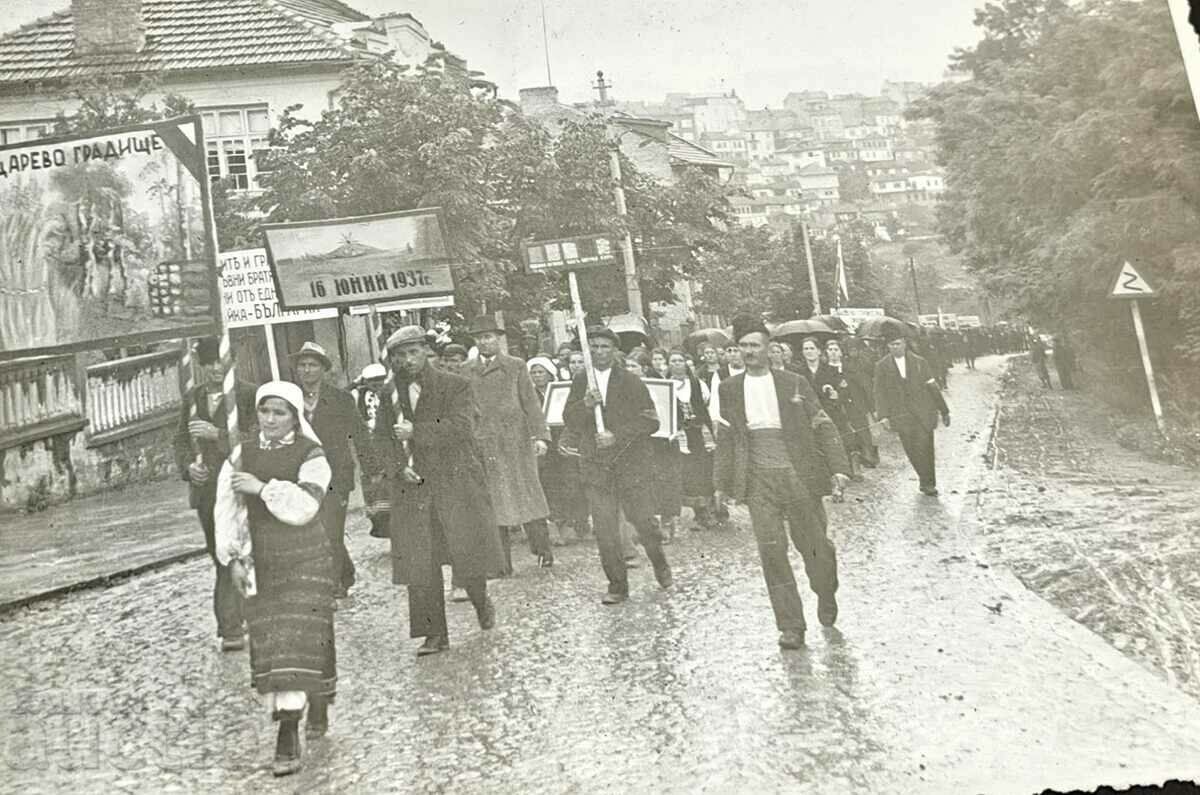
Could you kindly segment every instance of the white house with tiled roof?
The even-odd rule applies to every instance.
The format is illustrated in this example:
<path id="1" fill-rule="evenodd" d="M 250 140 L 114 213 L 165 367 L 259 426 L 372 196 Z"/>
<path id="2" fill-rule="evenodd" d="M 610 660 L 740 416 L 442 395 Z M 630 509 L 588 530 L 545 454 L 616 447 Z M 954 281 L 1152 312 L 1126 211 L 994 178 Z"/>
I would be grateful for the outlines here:
<path id="1" fill-rule="evenodd" d="M 189 98 L 203 115 L 212 176 L 227 177 L 239 188 L 254 190 L 257 174 L 252 153 L 265 144 L 267 132 L 285 107 L 302 104 L 301 115 L 314 117 L 330 107 L 344 69 L 358 59 L 392 53 L 398 62 L 423 64 L 436 46 L 419 21 L 405 13 L 373 19 L 336 0 L 71 0 L 70 7 L 0 37 L 0 145 L 36 137 L 47 131 L 58 112 L 74 110 L 68 91 L 92 77 L 155 77 L 164 92 Z"/>

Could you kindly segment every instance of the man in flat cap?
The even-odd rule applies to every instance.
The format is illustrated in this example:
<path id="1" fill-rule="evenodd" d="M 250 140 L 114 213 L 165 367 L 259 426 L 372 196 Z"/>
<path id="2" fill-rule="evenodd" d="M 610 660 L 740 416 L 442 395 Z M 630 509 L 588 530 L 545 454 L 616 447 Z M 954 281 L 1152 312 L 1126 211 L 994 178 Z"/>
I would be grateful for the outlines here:
<path id="1" fill-rule="evenodd" d="M 888 324 L 883 330 L 889 353 L 875 365 L 874 385 L 876 413 L 884 428 L 898 434 L 907 457 L 919 477 L 919 488 L 922 494 L 936 497 L 938 493 L 935 473 L 934 432 L 940 414 L 945 425 L 950 425 L 950 413 L 937 383 L 935 374 L 926 360 L 908 350 L 903 328 L 898 324 Z"/>
<path id="2" fill-rule="evenodd" d="M 788 556 L 789 537 L 803 558 L 810 586 L 818 597 L 817 615 L 822 626 L 832 626 L 838 616 L 836 551 L 828 538 L 822 496 L 841 492 L 848 481 L 849 464 L 834 423 L 827 417 L 806 378 L 789 371 L 771 369 L 767 353 L 769 334 L 760 318 L 745 316 L 734 319 L 734 335 L 746 370 L 720 381 L 721 424 L 714 466 L 714 486 L 719 503 L 724 494 L 747 503 L 782 649 L 802 648 L 806 626 L 802 603 Z"/>
<path id="3" fill-rule="evenodd" d="M 223 398 L 223 375 L 217 338 L 203 338 L 195 345 L 194 352 L 197 374 L 196 385 L 184 398 L 174 445 L 176 461 L 183 479 L 189 482 L 190 503 L 197 511 L 205 538 L 206 546 L 216 570 L 213 604 L 222 651 L 237 651 L 245 648 L 242 601 L 226 566 L 221 565 L 215 555 L 214 507 L 216 495 L 217 473 L 230 452 L 226 408 Z M 243 433 L 250 432 L 256 420 L 255 388 L 237 381 L 236 392 L 239 427 Z"/>
<path id="4" fill-rule="evenodd" d="M 574 378 L 564 412 L 568 432 L 577 443 L 580 454 L 580 476 L 585 488 L 603 568 L 608 580 L 608 590 L 601 600 L 606 605 L 620 604 L 628 599 L 627 565 L 622 550 L 619 520 L 621 511 L 637 531 L 660 586 L 665 589 L 671 587 L 673 576 L 653 520 L 654 509 L 651 435 L 659 428 L 658 415 L 647 388 L 639 377 L 613 365 L 619 342 L 617 335 L 607 328 L 598 327 L 587 331 L 597 385 L 595 389 L 589 387 L 586 371 Z M 604 431 L 598 431 L 595 416 L 595 406 L 601 406 Z"/>
<path id="5" fill-rule="evenodd" d="M 430 346 L 420 326 L 404 326 L 392 334 L 386 344 L 393 379 L 380 406 L 374 449 L 385 458 L 380 464 L 391 486 L 391 535 L 394 583 L 408 585 L 410 637 L 424 637 L 417 656 L 432 655 L 449 648 L 442 566 L 449 562 L 456 578 L 465 587 L 482 629 L 491 629 L 496 621 L 495 608 L 487 593 L 487 578 L 501 573 L 504 564 L 496 524 L 476 438 L 478 411 L 468 378 L 434 368 L 430 363 Z"/>
<path id="6" fill-rule="evenodd" d="M 546 454 L 551 436 L 524 361 L 500 351 L 504 332 L 494 315 L 485 315 L 474 319 L 469 330 L 476 343 L 480 355 L 463 366 L 461 373 L 472 380 L 475 397 L 481 412 L 477 435 L 508 570 L 512 570 L 509 534 L 513 528 L 524 527 L 531 551 L 542 568 L 554 564 L 547 522 L 549 508 L 539 479 L 537 459 Z"/>
<path id="7" fill-rule="evenodd" d="M 373 436 L 377 426 L 379 406 L 383 398 L 383 389 L 388 373 L 387 369 L 382 363 L 374 362 L 364 367 L 359 377 L 352 386 L 350 393 L 354 399 L 365 433 L 355 438 L 355 446 L 359 453 L 360 461 L 374 460 L 367 448 L 374 443 Z M 387 489 L 381 478 L 364 466 L 360 480 L 367 517 L 371 523 L 370 536 L 378 538 L 389 538 L 388 528 L 390 521 Z"/>
<path id="8" fill-rule="evenodd" d="M 308 340 L 292 356 L 296 381 L 303 391 L 305 416 L 320 440 L 332 473 L 332 479 L 321 506 L 321 518 L 333 550 L 333 575 L 339 598 L 347 596 L 356 579 L 355 568 L 345 545 L 345 523 L 349 497 L 355 486 L 355 463 L 352 445 L 356 436 L 361 440 L 366 434 L 355 400 L 349 393 L 326 382 L 333 365 L 323 346 Z"/>

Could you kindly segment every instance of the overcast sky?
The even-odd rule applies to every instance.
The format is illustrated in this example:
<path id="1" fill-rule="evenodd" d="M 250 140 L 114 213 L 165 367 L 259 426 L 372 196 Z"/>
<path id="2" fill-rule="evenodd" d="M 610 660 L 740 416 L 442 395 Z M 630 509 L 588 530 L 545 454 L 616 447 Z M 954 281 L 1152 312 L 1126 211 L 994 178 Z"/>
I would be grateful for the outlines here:
<path id="1" fill-rule="evenodd" d="M 951 50 L 978 39 L 972 23 L 975 0 L 741 0 L 545 0 L 553 80 L 565 102 L 589 99 L 596 69 L 603 69 L 613 85 L 616 99 L 657 101 L 668 91 L 736 90 L 750 107 L 779 106 L 788 91 L 810 89 L 877 94 L 884 79 L 934 81 L 940 78 Z M 517 88 L 547 84 L 539 0 L 348 0 L 350 5 L 372 15 L 403 10 L 415 15 L 433 36 L 500 85 L 502 94 L 515 97 Z M 4 31 L 70 5 L 68 0 L 0 0 L 5 9 Z"/>

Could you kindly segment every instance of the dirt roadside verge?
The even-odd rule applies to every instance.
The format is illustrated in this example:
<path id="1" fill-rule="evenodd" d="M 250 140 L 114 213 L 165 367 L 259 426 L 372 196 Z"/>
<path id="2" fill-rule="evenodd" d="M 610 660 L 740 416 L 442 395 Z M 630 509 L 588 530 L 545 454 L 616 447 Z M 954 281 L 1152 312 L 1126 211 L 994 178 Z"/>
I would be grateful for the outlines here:
<path id="1" fill-rule="evenodd" d="M 1014 357 L 1003 379 L 990 456 L 993 464 L 979 483 L 977 516 L 987 559 L 1009 566 L 1024 585 L 1129 656 L 1163 674 L 1176 687 L 1200 700 L 1200 471 L 1157 462 L 1117 444 L 1113 416 L 1095 396 L 1080 391 L 1046 390 L 1039 384 L 1026 357 Z"/>

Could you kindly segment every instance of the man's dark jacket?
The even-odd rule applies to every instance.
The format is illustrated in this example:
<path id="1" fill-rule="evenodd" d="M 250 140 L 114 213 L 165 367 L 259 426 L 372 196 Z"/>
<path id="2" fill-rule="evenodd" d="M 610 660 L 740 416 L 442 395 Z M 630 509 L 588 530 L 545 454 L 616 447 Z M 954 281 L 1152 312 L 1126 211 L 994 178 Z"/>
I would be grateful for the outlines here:
<path id="1" fill-rule="evenodd" d="M 588 386 L 586 373 L 579 373 L 574 380 L 563 413 L 569 437 L 578 444 L 580 455 L 580 471 L 583 482 L 601 486 L 616 485 L 618 489 L 649 493 L 648 485 L 653 473 L 653 450 L 650 436 L 659 429 L 658 417 L 647 387 L 638 376 L 613 366 L 607 386 L 603 411 L 605 429 L 615 435 L 615 445 L 604 449 L 597 448 L 594 410 L 583 402 Z"/>
<path id="2" fill-rule="evenodd" d="M 215 496 L 217 475 L 230 450 L 227 428 L 227 415 L 223 398 L 219 403 L 215 411 L 209 412 L 207 395 L 209 391 L 207 385 L 196 385 L 182 400 L 180 418 L 174 440 L 174 451 L 177 466 L 183 480 L 190 482 L 189 467 L 195 460 L 196 450 L 201 453 L 203 461 L 209 470 L 209 479 L 202 484 L 192 484 L 190 499 L 194 508 L 202 502 L 211 503 Z M 254 386 L 238 381 L 235 387 L 239 427 L 243 435 L 251 432 L 257 423 Z M 192 419 L 208 421 L 217 427 L 220 437 L 216 440 L 198 440 L 194 448 L 187 428 Z M 192 415 L 193 405 L 197 411 Z"/>
<path id="3" fill-rule="evenodd" d="M 812 388 L 804 377 L 784 370 L 771 370 L 770 374 L 773 379 L 779 405 L 782 430 L 793 468 L 807 486 L 810 494 L 815 498 L 831 494 L 831 473 L 849 473 L 849 463 L 836 427 L 823 410 Z M 714 488 L 739 501 L 746 500 L 749 474 L 749 439 L 744 394 L 745 372 L 720 383 L 721 414 L 724 425 L 720 434 L 714 464 Z"/>
<path id="4" fill-rule="evenodd" d="M 907 425 L 914 427 L 919 426 L 930 432 L 936 428 L 939 414 L 948 414 L 949 410 L 936 383 L 934 374 L 925 359 L 907 351 L 906 378 L 901 377 L 893 356 L 889 354 L 876 363 L 874 379 L 876 416 L 880 419 L 887 419 L 900 431 Z"/>
<path id="5" fill-rule="evenodd" d="M 345 501 L 355 486 L 355 463 L 352 445 L 356 437 L 360 439 L 366 439 L 366 429 L 354 399 L 350 393 L 328 384 L 322 384 L 318 394 L 318 400 L 312 414 L 311 424 L 320 441 L 332 474 L 329 491 Z"/>

